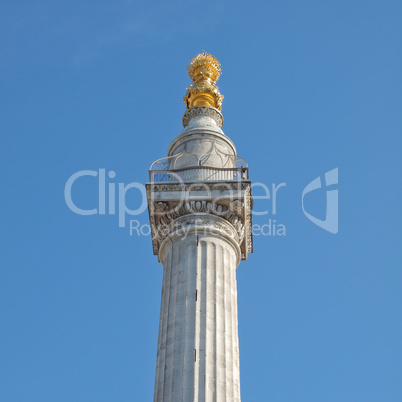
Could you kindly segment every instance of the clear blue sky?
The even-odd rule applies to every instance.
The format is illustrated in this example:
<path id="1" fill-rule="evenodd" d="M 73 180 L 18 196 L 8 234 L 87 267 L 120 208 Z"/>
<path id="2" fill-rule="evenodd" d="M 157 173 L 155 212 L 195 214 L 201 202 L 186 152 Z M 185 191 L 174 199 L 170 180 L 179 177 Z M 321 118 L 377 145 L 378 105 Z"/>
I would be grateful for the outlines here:
<path id="1" fill-rule="evenodd" d="M 127 1 L 102 1 L 4 2 L 0 5 L 1 155 L 2 162 L 0 308 L 0 400 L 5 402 L 152 401 L 163 268 L 152 253 L 150 236 L 130 236 L 128 228 L 119 228 L 116 215 L 78 216 L 67 208 L 64 198 L 64 184 L 72 174 L 83 169 L 116 171 L 115 183 L 146 182 L 150 163 L 166 154 L 169 143 L 181 130 L 181 119 L 185 109 L 182 98 L 190 82 L 185 70 L 189 60 L 203 49 L 219 57 L 224 71 L 218 83 L 223 96 L 224 131 L 235 143 L 239 154 L 249 162 L 251 180 L 267 184 L 286 182 L 286 186 L 279 191 L 277 215 L 254 216 L 254 223 L 266 224 L 270 218 L 286 226 L 286 236 L 255 236 L 253 253 L 237 270 L 242 401 L 247 402 L 396 402 L 402 400 L 401 143 L 402 2 L 398 1 L 263 1 L 259 2 Z M 301 208 L 302 189 L 312 180 L 337 166 L 339 171 L 339 233 L 334 236 L 306 219 Z M 97 179 L 89 177 L 76 182 L 73 198 L 82 208 L 97 208 Z M 321 219 L 325 216 L 325 189 L 306 195 L 305 210 Z M 141 204 L 140 192 L 133 190 L 126 199 L 133 209 Z M 260 211 L 270 204 L 257 199 L 255 205 Z M 137 218 L 146 225 L 149 217 L 145 212 Z"/>

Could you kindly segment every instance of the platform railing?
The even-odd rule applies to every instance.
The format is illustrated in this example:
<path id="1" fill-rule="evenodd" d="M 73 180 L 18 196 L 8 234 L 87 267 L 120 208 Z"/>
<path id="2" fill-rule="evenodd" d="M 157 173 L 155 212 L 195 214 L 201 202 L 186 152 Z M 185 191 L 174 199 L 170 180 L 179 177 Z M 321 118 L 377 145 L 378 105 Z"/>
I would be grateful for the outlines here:
<path id="1" fill-rule="evenodd" d="M 215 181 L 237 181 L 248 180 L 248 167 L 221 168 L 201 166 L 195 166 L 197 167 L 192 167 L 170 170 L 150 170 L 149 173 L 150 182 L 192 182 Z"/>

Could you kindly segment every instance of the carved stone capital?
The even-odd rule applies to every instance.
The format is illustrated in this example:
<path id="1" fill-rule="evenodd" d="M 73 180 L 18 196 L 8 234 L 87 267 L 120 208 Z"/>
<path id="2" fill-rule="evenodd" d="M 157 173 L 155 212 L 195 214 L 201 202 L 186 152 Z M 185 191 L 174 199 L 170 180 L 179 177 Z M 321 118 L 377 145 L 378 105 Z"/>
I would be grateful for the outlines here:
<path id="1" fill-rule="evenodd" d="M 153 243 L 154 254 L 160 255 L 160 247 L 164 241 L 172 236 L 186 235 L 188 224 L 195 224 L 194 218 L 203 219 L 203 223 L 196 224 L 197 230 L 205 229 L 211 232 L 211 225 L 220 233 L 225 233 L 225 237 L 236 244 L 240 251 L 240 259 L 246 259 L 248 253 L 252 252 L 251 194 L 249 182 L 225 183 L 181 183 L 147 184 L 148 202 Z"/>
<path id="2" fill-rule="evenodd" d="M 163 241 L 172 231 L 176 230 L 175 226 L 178 218 L 188 215 L 187 221 L 194 219 L 194 216 L 202 214 L 206 216 L 210 215 L 219 217 L 231 224 L 233 237 L 241 244 L 244 237 L 244 228 L 241 217 L 240 217 L 232 210 L 227 206 L 209 201 L 184 201 L 179 203 L 175 206 L 169 209 L 166 203 L 158 202 L 154 204 L 155 211 L 154 218 L 156 233 L 155 233 L 159 241 Z M 163 212 L 157 212 L 160 211 L 161 204 L 164 204 Z"/>

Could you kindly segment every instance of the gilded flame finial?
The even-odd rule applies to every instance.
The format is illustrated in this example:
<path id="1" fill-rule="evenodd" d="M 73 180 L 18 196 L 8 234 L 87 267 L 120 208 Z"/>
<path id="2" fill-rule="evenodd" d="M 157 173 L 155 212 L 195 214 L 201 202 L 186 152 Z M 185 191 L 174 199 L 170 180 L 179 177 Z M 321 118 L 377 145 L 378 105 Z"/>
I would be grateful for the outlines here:
<path id="1" fill-rule="evenodd" d="M 223 97 L 220 93 L 217 86 L 215 85 L 221 74 L 221 66 L 218 59 L 209 53 L 204 52 L 199 54 L 192 59 L 187 67 L 188 72 L 193 84 L 187 90 L 186 96 L 183 99 L 188 109 L 197 106 L 202 106 L 213 107 L 221 111 Z"/>

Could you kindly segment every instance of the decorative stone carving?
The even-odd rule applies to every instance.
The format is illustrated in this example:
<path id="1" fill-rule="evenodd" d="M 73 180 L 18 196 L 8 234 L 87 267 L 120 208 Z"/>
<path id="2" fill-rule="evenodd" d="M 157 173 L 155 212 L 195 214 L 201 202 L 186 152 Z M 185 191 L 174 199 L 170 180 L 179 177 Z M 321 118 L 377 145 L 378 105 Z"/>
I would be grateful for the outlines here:
<path id="1" fill-rule="evenodd" d="M 231 209 L 236 212 L 239 213 L 241 212 L 244 206 L 244 204 L 239 200 L 235 200 L 230 203 L 230 205 Z"/>
<path id="2" fill-rule="evenodd" d="M 247 237 L 246 242 L 246 249 L 247 253 L 252 253 L 253 251 L 252 230 L 252 210 L 251 199 L 252 201 L 251 194 L 251 187 L 249 187 L 245 192 L 246 214 L 246 218 L 245 220 Z"/>
<path id="3" fill-rule="evenodd" d="M 233 237 L 240 247 L 241 251 L 241 259 L 246 259 L 248 253 L 252 252 L 252 240 L 251 207 L 252 209 L 250 181 L 231 181 L 225 182 L 181 183 L 150 183 L 146 184 L 154 253 L 159 255 L 162 242 L 174 232 L 179 231 L 178 220 L 185 215 L 189 220 L 191 215 L 208 214 L 209 216 L 221 218 L 223 222 L 227 222 L 233 229 Z M 184 223 L 180 221 L 183 228 Z"/>
<path id="4" fill-rule="evenodd" d="M 160 212 L 162 212 L 168 209 L 168 204 L 164 202 L 158 202 L 154 204 L 155 211 Z"/>
<path id="5" fill-rule="evenodd" d="M 221 144 L 211 140 L 204 139 L 202 143 L 202 147 L 198 145 L 195 149 L 190 143 L 179 145 L 175 151 L 177 153 L 169 157 L 170 163 L 167 170 L 172 170 L 185 167 L 186 168 L 191 167 L 195 168 L 201 166 L 220 168 L 234 168 L 237 161 L 247 166 L 244 160 L 230 153 L 228 148 L 225 144 Z"/>
<path id="6" fill-rule="evenodd" d="M 153 222 L 151 224 L 155 230 L 155 234 L 159 241 L 163 241 L 171 230 L 175 230 L 175 226 L 170 224 L 181 216 L 200 213 L 205 213 L 221 217 L 232 225 L 236 232 L 236 237 L 239 244 L 242 243 L 244 236 L 244 228 L 241 217 L 240 217 L 232 210 L 227 206 L 208 201 L 183 201 L 172 209 L 168 211 L 164 208 L 162 213 L 160 204 L 165 204 L 167 208 L 167 203 L 157 202 L 153 204 L 154 212 L 155 213 Z M 190 222 L 190 220 L 186 220 L 185 222 Z"/>
<path id="7" fill-rule="evenodd" d="M 211 117 L 216 123 L 219 128 L 222 128 L 223 124 L 223 117 L 221 113 L 217 110 L 211 107 L 194 107 L 189 109 L 184 113 L 182 121 L 183 125 L 183 127 L 186 127 L 194 117 L 201 115 Z"/>

